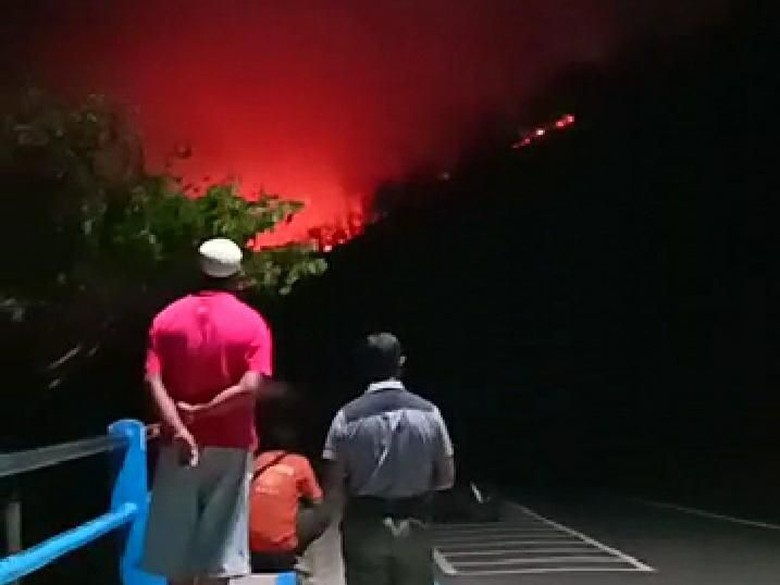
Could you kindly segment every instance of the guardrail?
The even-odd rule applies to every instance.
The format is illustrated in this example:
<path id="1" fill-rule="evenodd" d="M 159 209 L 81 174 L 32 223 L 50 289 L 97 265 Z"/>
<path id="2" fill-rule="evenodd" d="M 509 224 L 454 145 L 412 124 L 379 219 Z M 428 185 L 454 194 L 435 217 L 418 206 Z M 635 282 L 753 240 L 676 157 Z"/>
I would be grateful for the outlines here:
<path id="1" fill-rule="evenodd" d="M 123 585 L 166 585 L 166 579 L 143 572 L 139 567 L 148 512 L 149 500 L 147 470 L 147 436 L 154 437 L 159 429 L 155 427 L 145 427 L 142 423 L 132 420 L 122 420 L 110 425 L 106 436 L 37 449 L 0 455 L 0 479 L 107 452 L 115 455 L 116 476 L 114 481 L 109 511 L 101 516 L 25 550 L 17 551 L 0 560 L 0 585 L 12 583 L 113 531 L 120 531 L 123 545 L 119 563 L 119 576 Z M 277 575 L 277 585 L 288 585 L 295 582 L 294 574 Z M 17 508 L 15 521 L 18 529 L 19 520 Z M 9 540 L 18 540 L 12 535 L 7 535 Z"/>
<path id="2" fill-rule="evenodd" d="M 123 529 L 123 548 L 119 565 L 120 581 L 125 585 L 165 585 L 165 580 L 141 571 L 138 566 L 140 560 L 148 509 L 148 491 L 146 445 L 146 429 L 141 422 L 122 419 L 109 427 L 107 436 L 21 452 L 0 455 L 0 478 L 12 476 L 103 453 L 115 453 L 117 465 L 109 512 L 25 550 L 18 552 L 0 560 L 0 585 L 13 582 L 52 563 L 63 556 L 94 541 L 112 531 Z"/>

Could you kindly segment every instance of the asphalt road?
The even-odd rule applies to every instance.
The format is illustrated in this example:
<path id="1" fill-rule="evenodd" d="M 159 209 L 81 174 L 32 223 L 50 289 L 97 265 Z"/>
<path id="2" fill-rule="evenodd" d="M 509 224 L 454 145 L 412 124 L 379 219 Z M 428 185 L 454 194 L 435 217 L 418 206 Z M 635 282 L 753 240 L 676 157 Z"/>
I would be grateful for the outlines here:
<path id="1" fill-rule="evenodd" d="M 540 497 L 518 496 L 503 520 L 504 527 L 440 528 L 438 540 L 455 574 L 438 573 L 441 585 L 501 585 L 512 583 L 527 585 L 775 585 L 780 582 L 780 527 L 742 524 L 735 519 L 707 517 L 695 513 L 628 499 L 570 495 L 566 497 Z M 485 559 L 485 549 L 502 547 L 505 554 L 489 557 L 500 559 L 494 565 L 474 563 L 474 557 Z M 534 549 L 553 552 L 534 553 Z M 535 572 L 553 568 L 552 572 Z"/>
<path id="2" fill-rule="evenodd" d="M 780 526 L 747 525 L 729 518 L 714 518 L 634 500 L 584 495 L 545 497 L 517 495 L 507 507 L 500 523 L 441 525 L 435 527 L 438 550 L 437 579 L 439 585 L 776 585 L 780 582 Z M 335 524 L 308 552 L 306 564 L 313 574 L 310 583 L 317 585 L 343 585 L 343 567 L 340 553 L 338 529 Z M 456 574 L 448 574 L 441 570 L 442 560 L 445 567 Z"/>

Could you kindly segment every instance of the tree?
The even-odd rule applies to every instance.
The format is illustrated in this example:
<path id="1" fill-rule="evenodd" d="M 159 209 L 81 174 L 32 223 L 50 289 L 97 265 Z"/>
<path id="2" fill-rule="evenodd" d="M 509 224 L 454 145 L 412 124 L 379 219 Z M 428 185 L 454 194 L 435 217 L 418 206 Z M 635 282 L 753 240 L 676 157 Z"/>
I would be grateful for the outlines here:
<path id="1" fill-rule="evenodd" d="M 240 196 L 237 184 L 225 183 L 208 185 L 202 197 L 189 196 L 175 177 L 145 171 L 142 142 L 121 111 L 102 96 L 92 95 L 75 104 L 57 101 L 41 91 L 27 89 L 15 95 L 0 96 L 0 221 L 4 222 L 0 241 L 6 257 L 0 282 L 0 318 L 10 353 L 17 356 L 26 337 L 36 348 L 30 351 L 38 368 L 58 368 L 77 355 L 86 355 L 99 344 L 106 327 L 130 310 L 144 310 L 185 289 L 192 272 L 192 255 L 198 243 L 209 237 L 224 236 L 246 245 L 245 285 L 264 295 L 284 295 L 302 278 L 322 273 L 326 264 L 309 244 L 293 244 L 273 249 L 257 249 L 256 236 L 291 218 L 303 205 L 263 193 L 253 202 Z"/>

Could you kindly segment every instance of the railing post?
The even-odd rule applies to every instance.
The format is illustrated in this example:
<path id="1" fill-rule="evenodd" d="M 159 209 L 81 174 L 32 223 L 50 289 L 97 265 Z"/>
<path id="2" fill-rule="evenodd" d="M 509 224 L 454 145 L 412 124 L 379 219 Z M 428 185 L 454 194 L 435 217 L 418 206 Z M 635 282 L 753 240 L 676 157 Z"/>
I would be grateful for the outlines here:
<path id="1" fill-rule="evenodd" d="M 276 575 L 275 581 L 275 585 L 297 585 L 298 581 L 298 577 L 294 571 L 285 571 Z"/>
<path id="2" fill-rule="evenodd" d="M 111 502 L 111 509 L 114 510 L 124 504 L 131 503 L 137 505 L 137 514 L 125 533 L 120 564 L 121 581 L 123 585 L 165 585 L 166 581 L 160 577 L 151 575 L 141 570 L 139 566 L 142 556 L 148 512 L 147 454 L 145 430 L 143 423 L 132 420 L 121 420 L 109 426 L 109 435 L 125 438 L 128 446 L 120 456 L 120 463 L 114 485 Z"/>
<path id="3" fill-rule="evenodd" d="M 21 531 L 21 501 L 15 483 L 4 498 L 3 505 L 3 521 L 5 537 L 5 551 L 3 551 L 3 556 L 9 556 L 18 553 L 22 550 Z M 12 581 L 12 585 L 20 585 L 20 580 Z"/>

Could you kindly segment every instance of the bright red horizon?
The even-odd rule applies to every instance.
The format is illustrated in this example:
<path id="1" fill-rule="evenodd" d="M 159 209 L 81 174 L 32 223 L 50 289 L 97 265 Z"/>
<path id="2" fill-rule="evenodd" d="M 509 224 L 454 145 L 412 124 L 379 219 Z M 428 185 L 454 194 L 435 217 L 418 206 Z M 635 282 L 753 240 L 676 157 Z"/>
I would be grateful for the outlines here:
<path id="1" fill-rule="evenodd" d="M 139 0 L 29 0 L 8 6 L 8 16 L 0 26 L 0 58 L 59 91 L 105 93 L 132 108 L 144 137 L 149 167 L 161 170 L 179 144 L 191 145 L 194 155 L 175 170 L 190 184 L 237 176 L 247 194 L 261 189 L 307 203 L 299 218 L 269 239 L 275 242 L 305 238 L 313 226 L 354 223 L 380 181 L 398 178 L 418 167 L 446 170 L 489 113 L 508 119 L 522 119 L 522 101 L 569 63 L 601 61 L 627 37 L 646 32 L 672 32 L 712 18 L 717 10 L 683 9 L 676 0 L 660 0 L 651 7 L 627 9 L 623 0 L 494 0 L 487 5 L 483 0 L 347 0 L 337 3 L 314 0 L 291 0 L 283 3 L 258 0 L 167 0 L 163 3 Z"/>

